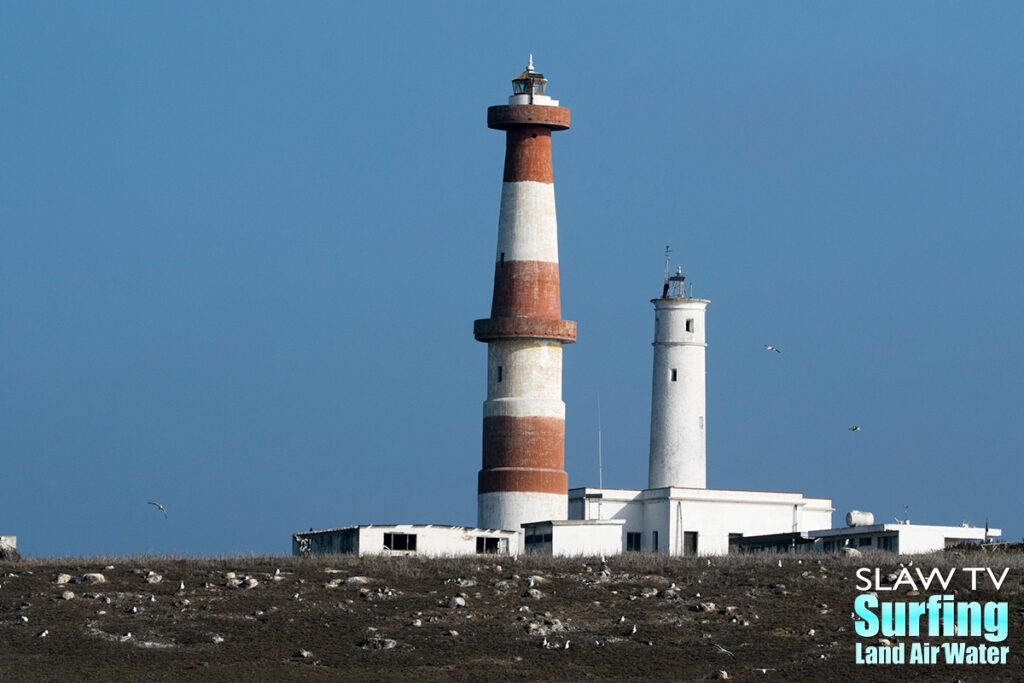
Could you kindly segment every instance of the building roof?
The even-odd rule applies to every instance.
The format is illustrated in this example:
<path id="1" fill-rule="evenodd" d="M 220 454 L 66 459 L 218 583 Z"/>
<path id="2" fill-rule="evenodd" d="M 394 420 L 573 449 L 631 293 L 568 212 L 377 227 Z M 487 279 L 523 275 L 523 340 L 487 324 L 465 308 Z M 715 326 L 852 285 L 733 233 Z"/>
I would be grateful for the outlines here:
<path id="1" fill-rule="evenodd" d="M 969 526 L 951 526 L 892 523 L 879 524 L 808 531 L 812 537 L 838 537 L 921 530 L 940 531 L 959 538 L 983 538 L 987 535 L 985 528 Z M 989 528 L 987 533 L 988 537 L 997 537 L 1002 535 L 1001 529 Z"/>
<path id="2" fill-rule="evenodd" d="M 467 532 L 504 533 L 509 534 L 519 533 L 517 531 L 494 529 L 486 529 L 473 527 L 439 524 L 367 524 L 363 525 L 352 525 L 334 528 L 318 530 L 311 530 L 302 532 L 298 532 L 292 535 L 298 537 L 316 534 L 327 533 L 376 527 L 383 528 L 403 529 L 410 528 L 431 528 L 461 530 Z"/>

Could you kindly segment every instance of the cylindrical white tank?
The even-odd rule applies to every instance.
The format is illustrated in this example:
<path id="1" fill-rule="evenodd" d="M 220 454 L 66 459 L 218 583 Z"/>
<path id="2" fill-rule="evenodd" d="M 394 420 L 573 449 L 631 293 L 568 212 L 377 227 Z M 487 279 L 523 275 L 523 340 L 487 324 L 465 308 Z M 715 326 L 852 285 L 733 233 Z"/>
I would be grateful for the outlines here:
<path id="1" fill-rule="evenodd" d="M 649 488 L 674 487 L 706 488 L 705 364 L 705 310 L 710 301 L 680 296 L 664 296 L 651 302 L 655 305 L 655 327 L 649 474 Z"/>
<path id="2" fill-rule="evenodd" d="M 846 523 L 848 527 L 869 526 L 874 525 L 874 518 L 872 513 L 858 510 L 850 510 L 846 516 Z"/>

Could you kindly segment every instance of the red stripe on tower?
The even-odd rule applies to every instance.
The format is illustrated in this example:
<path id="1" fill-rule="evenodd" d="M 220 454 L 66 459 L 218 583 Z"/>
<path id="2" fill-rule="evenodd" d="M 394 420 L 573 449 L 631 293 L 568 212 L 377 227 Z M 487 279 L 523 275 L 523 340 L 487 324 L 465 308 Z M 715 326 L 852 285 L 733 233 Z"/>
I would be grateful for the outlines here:
<path id="1" fill-rule="evenodd" d="M 526 71 L 514 80 L 509 104 L 488 108 L 488 127 L 506 131 L 506 151 L 500 211 L 491 317 L 474 323 L 475 339 L 488 343 L 488 376 L 482 439 L 483 462 L 478 484 L 478 527 L 519 530 L 524 522 L 567 518 L 567 476 L 564 470 L 564 405 L 561 394 L 562 346 L 576 340 L 576 324 L 561 319 L 556 220 L 551 152 L 551 132 L 570 128 L 570 112 L 545 94 L 547 81 L 532 68 L 532 57 Z"/>

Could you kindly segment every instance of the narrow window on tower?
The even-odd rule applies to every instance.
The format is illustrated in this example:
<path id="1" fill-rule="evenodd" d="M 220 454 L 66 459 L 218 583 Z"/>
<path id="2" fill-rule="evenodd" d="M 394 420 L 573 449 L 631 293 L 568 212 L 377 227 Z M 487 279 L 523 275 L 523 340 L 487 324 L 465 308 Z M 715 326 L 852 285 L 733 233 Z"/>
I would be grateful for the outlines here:
<path id="1" fill-rule="evenodd" d="M 502 366 L 498 366 L 497 369 L 497 382 L 502 382 L 503 380 L 503 370 Z"/>
<path id="2" fill-rule="evenodd" d="M 677 381 L 677 370 L 676 368 L 672 368 L 670 372 L 670 379 L 673 383 Z"/>
<path id="3" fill-rule="evenodd" d="M 500 255 L 500 261 L 501 265 L 504 265 L 505 259 L 505 252 L 501 252 Z"/>
<path id="4" fill-rule="evenodd" d="M 685 328 L 687 333 L 693 333 L 694 331 L 694 319 L 687 319 L 686 322 Z"/>

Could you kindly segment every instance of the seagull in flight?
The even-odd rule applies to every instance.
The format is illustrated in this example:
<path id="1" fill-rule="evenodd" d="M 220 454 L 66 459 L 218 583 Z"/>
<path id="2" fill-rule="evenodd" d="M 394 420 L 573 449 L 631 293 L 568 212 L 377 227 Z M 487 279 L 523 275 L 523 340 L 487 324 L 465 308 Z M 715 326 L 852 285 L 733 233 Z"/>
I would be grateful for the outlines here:
<path id="1" fill-rule="evenodd" d="M 769 351 L 772 351 L 777 353 L 781 353 L 780 349 L 772 345 L 765 345 L 765 349 Z"/>
<path id="2" fill-rule="evenodd" d="M 724 648 L 718 644 L 712 644 L 717 648 L 716 652 L 719 654 L 724 654 L 729 656 L 735 659 L 735 655 L 731 652 Z"/>
<path id="3" fill-rule="evenodd" d="M 147 503 L 151 505 L 152 505 L 159 509 L 163 514 L 166 519 L 167 517 L 167 512 L 165 508 L 160 504 L 156 502 L 151 501 Z"/>
<path id="4" fill-rule="evenodd" d="M 849 431 L 860 431 L 861 429 L 862 428 L 858 425 L 854 425 L 850 427 L 849 426 Z"/>

